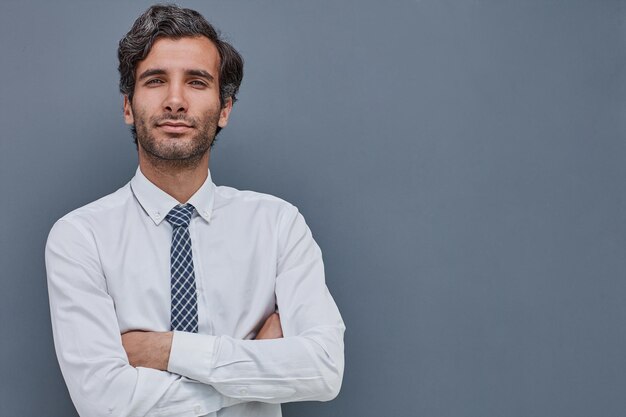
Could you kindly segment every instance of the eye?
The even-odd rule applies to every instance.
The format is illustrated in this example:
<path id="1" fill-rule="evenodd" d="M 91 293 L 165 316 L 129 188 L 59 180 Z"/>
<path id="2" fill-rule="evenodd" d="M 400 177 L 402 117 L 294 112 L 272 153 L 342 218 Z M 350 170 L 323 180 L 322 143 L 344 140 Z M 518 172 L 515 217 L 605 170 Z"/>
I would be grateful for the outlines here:
<path id="1" fill-rule="evenodd" d="M 156 78 L 157 79 L 151 79 L 146 82 L 146 85 L 154 85 L 161 84 L 164 82 L 160 79 Z"/>
<path id="2" fill-rule="evenodd" d="M 196 87 L 206 87 L 207 85 L 206 83 L 200 80 L 193 80 L 189 83 L 192 85 Z"/>

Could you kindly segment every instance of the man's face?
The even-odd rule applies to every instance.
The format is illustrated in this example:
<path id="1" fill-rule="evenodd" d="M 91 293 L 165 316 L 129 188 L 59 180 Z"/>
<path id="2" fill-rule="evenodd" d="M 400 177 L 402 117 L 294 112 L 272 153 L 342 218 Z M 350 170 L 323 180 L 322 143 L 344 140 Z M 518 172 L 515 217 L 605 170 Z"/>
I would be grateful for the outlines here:
<path id="1" fill-rule="evenodd" d="M 219 70 L 220 60 L 218 50 L 210 40 L 204 37 L 188 37 L 179 39 L 160 38 L 154 43 L 148 55 L 137 67 L 135 76 L 136 80 L 132 104 L 124 97 L 124 116 L 127 124 L 135 124 L 140 156 L 143 153 L 151 159 L 178 161 L 182 163 L 197 161 L 208 151 L 214 138 L 217 126 L 226 127 L 233 102 L 229 98 L 222 109 L 220 104 L 219 89 Z"/>

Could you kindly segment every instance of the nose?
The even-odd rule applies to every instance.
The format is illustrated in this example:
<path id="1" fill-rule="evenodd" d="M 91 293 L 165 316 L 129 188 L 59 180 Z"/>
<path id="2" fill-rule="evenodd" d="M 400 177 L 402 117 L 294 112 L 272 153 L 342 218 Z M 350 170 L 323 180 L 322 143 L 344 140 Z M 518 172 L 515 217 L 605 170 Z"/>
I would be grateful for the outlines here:
<path id="1" fill-rule="evenodd" d="M 172 82 L 168 85 L 167 95 L 163 103 L 164 110 L 167 112 L 176 113 L 184 113 L 187 111 L 188 105 L 185 98 L 183 86 L 178 83 Z"/>

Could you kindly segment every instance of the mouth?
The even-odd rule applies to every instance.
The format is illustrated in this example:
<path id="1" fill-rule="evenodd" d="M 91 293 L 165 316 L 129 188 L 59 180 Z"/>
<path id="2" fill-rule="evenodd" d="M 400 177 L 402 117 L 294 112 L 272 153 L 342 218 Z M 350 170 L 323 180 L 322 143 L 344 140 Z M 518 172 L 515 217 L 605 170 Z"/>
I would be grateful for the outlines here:
<path id="1" fill-rule="evenodd" d="M 160 123 L 156 126 L 162 130 L 173 133 L 181 133 L 193 128 L 188 124 L 183 122 L 173 121 L 165 121 L 167 122 Z"/>

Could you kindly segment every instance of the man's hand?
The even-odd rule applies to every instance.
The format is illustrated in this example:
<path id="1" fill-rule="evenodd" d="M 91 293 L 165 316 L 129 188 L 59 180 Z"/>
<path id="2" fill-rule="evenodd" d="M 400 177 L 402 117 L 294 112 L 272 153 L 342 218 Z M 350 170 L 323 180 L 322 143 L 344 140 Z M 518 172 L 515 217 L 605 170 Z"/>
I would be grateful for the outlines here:
<path id="1" fill-rule="evenodd" d="M 122 343 L 128 357 L 130 365 L 134 367 L 142 367 L 151 368 L 164 371 L 167 370 L 173 335 L 173 332 L 158 332 L 136 331 L 132 331 L 122 334 Z"/>
<path id="2" fill-rule="evenodd" d="M 269 339 L 275 339 L 283 337 L 282 329 L 280 321 L 279 313 L 273 313 L 268 317 L 260 330 L 254 340 Z"/>

